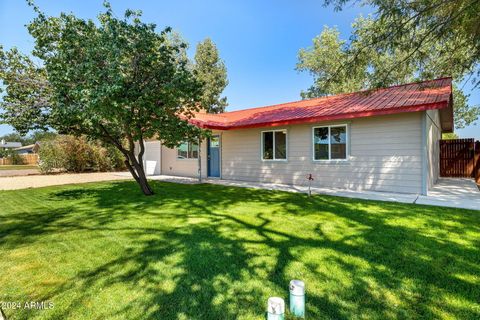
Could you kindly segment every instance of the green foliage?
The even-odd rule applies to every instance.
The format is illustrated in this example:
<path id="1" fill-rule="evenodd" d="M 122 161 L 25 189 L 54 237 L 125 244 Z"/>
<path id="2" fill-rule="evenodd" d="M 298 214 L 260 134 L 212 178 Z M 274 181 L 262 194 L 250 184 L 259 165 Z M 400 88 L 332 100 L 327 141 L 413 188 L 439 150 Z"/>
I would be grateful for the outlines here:
<path id="1" fill-rule="evenodd" d="M 46 131 L 37 130 L 28 135 L 27 138 L 29 140 L 25 141 L 30 143 L 27 144 L 33 144 L 36 142 L 40 142 L 54 139 L 56 138 L 58 134 L 56 132 Z"/>
<path id="2" fill-rule="evenodd" d="M 225 111 L 225 107 L 228 105 L 226 97 L 221 97 L 223 90 L 228 85 L 227 72 L 224 62 L 220 59 L 218 50 L 210 38 L 208 38 L 201 42 L 197 46 L 195 56 L 195 62 L 194 71 L 195 69 L 197 79 L 203 84 L 203 92 L 200 100 L 202 108 L 203 108 L 209 113 L 220 113 Z"/>
<path id="3" fill-rule="evenodd" d="M 4 51 L 0 43 L 0 80 L 3 82 L 4 88 L 0 87 L 0 94 L 5 93 L 0 102 L 0 108 L 3 112 L 0 116 L 0 123 L 6 123 L 14 127 L 20 134 L 25 135 L 28 131 L 37 129 L 46 130 L 49 123 L 48 118 L 51 96 L 51 88 L 47 80 L 47 72 L 45 68 L 36 65 L 30 57 L 21 53 L 15 48 L 8 51 Z"/>
<path id="4" fill-rule="evenodd" d="M 451 132 L 453 133 L 443 133 L 442 135 L 442 139 L 446 140 L 457 139 L 460 137 L 455 133 Z"/>
<path id="5" fill-rule="evenodd" d="M 104 147 L 99 141 L 88 141 L 85 137 L 63 136 L 59 136 L 54 139 L 43 142 L 39 151 L 39 155 L 41 160 L 39 165 L 40 169 L 43 173 L 50 173 L 58 171 L 73 172 L 100 171 L 99 172 L 119 170 L 124 170 L 125 166 L 122 160 L 122 156 L 120 152 L 112 147 Z"/>
<path id="6" fill-rule="evenodd" d="M 379 34 L 387 32 L 388 22 L 361 17 L 353 23 L 353 34 L 349 42 L 340 39 L 338 29 L 326 27 L 313 41 L 313 47 L 299 50 L 299 60 L 297 66 L 297 70 L 310 72 L 314 79 L 314 84 L 306 91 L 301 93 L 303 98 L 309 98 L 373 88 L 383 87 L 415 81 L 430 79 L 452 74 L 455 80 L 454 94 L 455 127 L 461 128 L 474 122 L 480 114 L 480 108 L 476 106 L 469 106 L 467 102 L 467 96 L 458 88 L 458 84 L 464 79 L 465 73 L 463 63 L 471 58 L 473 47 L 468 44 L 461 48 L 456 48 L 456 43 L 452 40 L 445 42 L 434 42 L 424 43 L 416 51 L 411 52 L 401 44 L 386 49 L 372 45 Z M 414 29 L 411 33 L 427 34 L 429 30 L 423 29 Z M 400 42 L 405 41 L 412 35 L 408 32 Z M 449 53 L 444 52 L 445 47 Z"/>
<path id="7" fill-rule="evenodd" d="M 52 173 L 56 171 L 61 171 L 65 167 L 66 159 L 66 155 L 63 151 L 62 146 L 54 140 L 50 140 L 43 143 L 39 151 L 39 156 L 40 160 L 39 163 L 39 167 L 40 171 L 44 174 Z"/>
<path id="8" fill-rule="evenodd" d="M 0 140 L 4 140 L 8 142 L 19 142 L 23 144 L 21 145 L 27 145 L 29 141 L 26 137 L 19 134 L 20 133 L 13 132 L 11 133 L 5 134 L 0 137 Z"/>
<path id="9" fill-rule="evenodd" d="M 24 158 L 12 149 L 0 149 L 0 158 L 10 158 L 12 162 L 11 161 L 11 165 L 21 165 L 25 164 Z"/>
<path id="10" fill-rule="evenodd" d="M 57 133 L 53 132 L 38 130 L 37 130 L 27 135 L 22 135 L 16 132 L 6 134 L 0 137 L 0 140 L 3 139 L 6 141 L 13 142 L 18 142 L 22 143 L 23 146 L 33 144 L 37 142 L 53 139 L 57 136 Z"/>
<path id="11" fill-rule="evenodd" d="M 58 17 L 47 16 L 34 6 L 37 16 L 27 27 L 35 42 L 33 54 L 41 63 L 37 66 L 30 57 L 13 49 L 8 51 L 0 50 L 0 78 L 6 87 L 5 96 L 0 103 L 0 108 L 4 109 L 3 120 L 21 133 L 38 128 L 52 128 L 63 134 L 83 135 L 92 140 L 100 140 L 116 147 L 122 154 L 131 173 L 146 194 L 154 194 L 147 182 L 143 166 L 144 140 L 157 137 L 166 147 L 173 147 L 186 140 L 193 140 L 206 135 L 205 131 L 189 124 L 188 120 L 198 111 L 204 85 L 197 78 L 185 53 L 187 45 L 168 28 L 157 33 L 155 24 L 141 22 L 141 12 L 127 10 L 123 18 L 118 18 L 113 12 L 109 3 L 105 2 L 105 12 L 98 15 L 98 21 L 81 19 L 71 14 L 61 13 Z M 141 150 L 136 154 L 135 145 Z"/>
<path id="12" fill-rule="evenodd" d="M 373 7 L 375 11 L 370 40 L 364 43 L 363 49 L 373 48 L 378 51 L 389 51 L 400 50 L 406 53 L 403 60 L 397 60 L 398 64 L 416 65 L 422 73 L 424 67 L 429 69 L 435 66 L 448 67 L 451 74 L 456 78 L 460 75 L 470 74 L 473 82 L 477 88 L 480 84 L 480 32 L 478 14 L 480 7 L 480 1 L 462 0 L 451 1 L 437 0 L 400 0 L 396 1 L 386 0 L 363 0 L 355 2 Z M 341 9 L 346 3 L 355 1 L 349 0 L 324 0 L 326 5 L 333 4 L 337 9 Z M 388 77 L 388 72 L 396 66 L 390 66 L 382 75 Z M 435 61 L 430 54 L 441 57 L 441 61 Z M 431 52 L 425 51 L 429 49 L 435 49 Z"/>
<path id="13" fill-rule="evenodd" d="M 303 99 L 333 94 L 358 91 L 364 86 L 364 81 L 362 81 L 365 77 L 363 66 L 352 66 L 349 70 L 340 68 L 348 60 L 348 52 L 345 51 L 346 41 L 340 39 L 340 33 L 338 29 L 334 28 L 325 27 L 322 33 L 313 39 L 313 47 L 305 49 L 300 49 L 298 56 L 297 70 L 309 72 L 314 78 L 314 84 L 306 92 L 302 92 L 301 95 Z M 342 81 L 327 81 L 329 76 L 338 70 L 343 74 L 337 76 Z"/>

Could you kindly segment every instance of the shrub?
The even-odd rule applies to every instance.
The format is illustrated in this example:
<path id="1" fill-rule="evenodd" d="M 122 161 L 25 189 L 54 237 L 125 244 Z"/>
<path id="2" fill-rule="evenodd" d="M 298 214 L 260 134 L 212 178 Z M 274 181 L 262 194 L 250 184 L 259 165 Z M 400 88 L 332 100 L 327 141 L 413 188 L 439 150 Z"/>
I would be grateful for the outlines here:
<path id="1" fill-rule="evenodd" d="M 65 167 L 66 157 L 61 144 L 55 138 L 54 140 L 46 141 L 42 142 L 41 148 L 39 150 L 39 157 L 40 159 L 39 164 L 39 168 L 41 172 L 46 174 L 51 173 L 57 170 L 64 170 Z"/>
<path id="2" fill-rule="evenodd" d="M 14 151 L 15 150 L 10 149 L 6 149 L 4 150 L 0 150 L 0 158 L 7 158 L 11 159 L 11 162 L 9 162 L 13 165 L 21 165 L 25 164 L 25 159 Z"/>
<path id="3" fill-rule="evenodd" d="M 126 170 L 125 159 L 123 154 L 116 148 L 112 146 L 106 146 L 105 148 L 107 151 L 107 155 L 110 160 L 111 165 L 113 170 L 118 171 Z"/>
<path id="4" fill-rule="evenodd" d="M 124 170 L 125 168 L 122 158 L 122 154 L 112 147 L 106 147 L 97 141 L 88 141 L 85 137 L 63 136 L 59 136 L 52 140 L 43 142 L 40 151 L 40 170 L 45 173 L 49 173 L 55 171 L 77 172 L 96 171 L 101 172 L 117 170 Z"/>
<path id="5" fill-rule="evenodd" d="M 24 165 L 25 163 L 25 159 L 20 155 L 15 152 L 12 152 L 10 156 L 12 160 L 12 164 L 15 165 Z"/>
<path id="6" fill-rule="evenodd" d="M 65 136 L 61 136 L 58 140 L 66 156 L 64 165 L 64 169 L 68 172 L 78 172 L 93 171 L 94 163 L 93 151 L 91 146 L 85 138 L 81 137 Z"/>

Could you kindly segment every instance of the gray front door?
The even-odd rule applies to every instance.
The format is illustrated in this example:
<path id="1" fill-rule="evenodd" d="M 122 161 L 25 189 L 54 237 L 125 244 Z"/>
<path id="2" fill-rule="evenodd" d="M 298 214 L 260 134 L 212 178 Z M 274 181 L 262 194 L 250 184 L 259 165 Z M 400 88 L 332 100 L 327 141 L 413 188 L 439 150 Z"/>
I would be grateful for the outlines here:
<path id="1" fill-rule="evenodd" d="M 207 173 L 209 177 L 220 177 L 220 136 L 218 135 L 214 135 L 208 139 L 208 146 L 207 150 L 208 154 L 208 173 Z"/>

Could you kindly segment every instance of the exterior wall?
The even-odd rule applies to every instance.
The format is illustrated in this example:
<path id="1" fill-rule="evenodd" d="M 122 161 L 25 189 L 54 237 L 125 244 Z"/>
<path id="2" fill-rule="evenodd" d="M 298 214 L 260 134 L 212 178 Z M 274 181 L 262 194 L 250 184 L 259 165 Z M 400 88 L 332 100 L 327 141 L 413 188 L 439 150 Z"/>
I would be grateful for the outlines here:
<path id="1" fill-rule="evenodd" d="M 357 190 L 365 190 L 410 193 L 422 193 L 422 150 L 421 146 L 422 126 L 422 112 L 416 112 L 351 120 L 279 127 L 274 129 L 287 129 L 287 161 L 261 161 L 261 132 L 270 128 L 261 128 L 224 131 L 222 135 L 222 179 L 257 181 L 302 185 L 308 185 L 306 176 L 311 173 L 315 179 L 312 185 L 319 187 L 330 187 Z M 341 124 L 348 123 L 350 160 L 323 162 L 313 161 L 312 127 L 320 125 Z"/>
<path id="2" fill-rule="evenodd" d="M 160 141 L 154 140 L 150 140 L 152 141 L 145 141 L 144 146 L 145 144 L 145 151 L 144 156 L 143 158 L 145 162 L 145 166 L 147 175 L 149 174 L 149 171 L 153 168 L 150 168 L 150 163 L 147 162 L 154 161 L 155 166 L 153 170 L 153 175 L 157 175 L 161 174 L 161 145 Z"/>
<path id="3" fill-rule="evenodd" d="M 441 127 L 439 111 L 437 110 L 427 110 L 426 113 L 426 133 L 427 137 L 426 141 L 427 153 L 427 177 L 426 181 L 427 185 L 427 190 L 431 189 L 438 179 L 440 170 L 439 165 L 440 150 L 439 149 L 439 141 L 441 138 Z"/>
<path id="4" fill-rule="evenodd" d="M 177 159 L 177 150 L 168 148 L 162 145 L 162 163 L 161 174 L 165 175 L 169 175 L 191 177 L 198 177 L 198 159 Z M 207 155 L 206 142 L 202 142 L 201 147 L 202 174 L 202 177 L 206 177 L 207 171 L 207 161 L 206 163 Z"/>

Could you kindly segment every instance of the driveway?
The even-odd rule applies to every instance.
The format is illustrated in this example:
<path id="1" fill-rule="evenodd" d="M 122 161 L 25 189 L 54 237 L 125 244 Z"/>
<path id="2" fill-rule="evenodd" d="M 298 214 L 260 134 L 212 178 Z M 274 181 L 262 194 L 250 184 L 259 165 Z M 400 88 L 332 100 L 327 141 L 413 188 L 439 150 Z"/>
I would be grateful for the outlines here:
<path id="1" fill-rule="evenodd" d="M 19 189 L 43 187 L 49 186 L 93 182 L 116 180 L 132 179 L 132 177 L 127 175 L 119 175 L 118 173 L 110 172 L 104 173 L 91 173 L 69 174 L 41 175 L 20 176 L 8 177 L 0 177 L 0 190 L 15 190 Z"/>
<path id="2" fill-rule="evenodd" d="M 39 170 L 37 169 L 19 169 L 17 170 L 0 170 L 0 177 L 5 177 L 24 176 L 40 174 Z"/>

